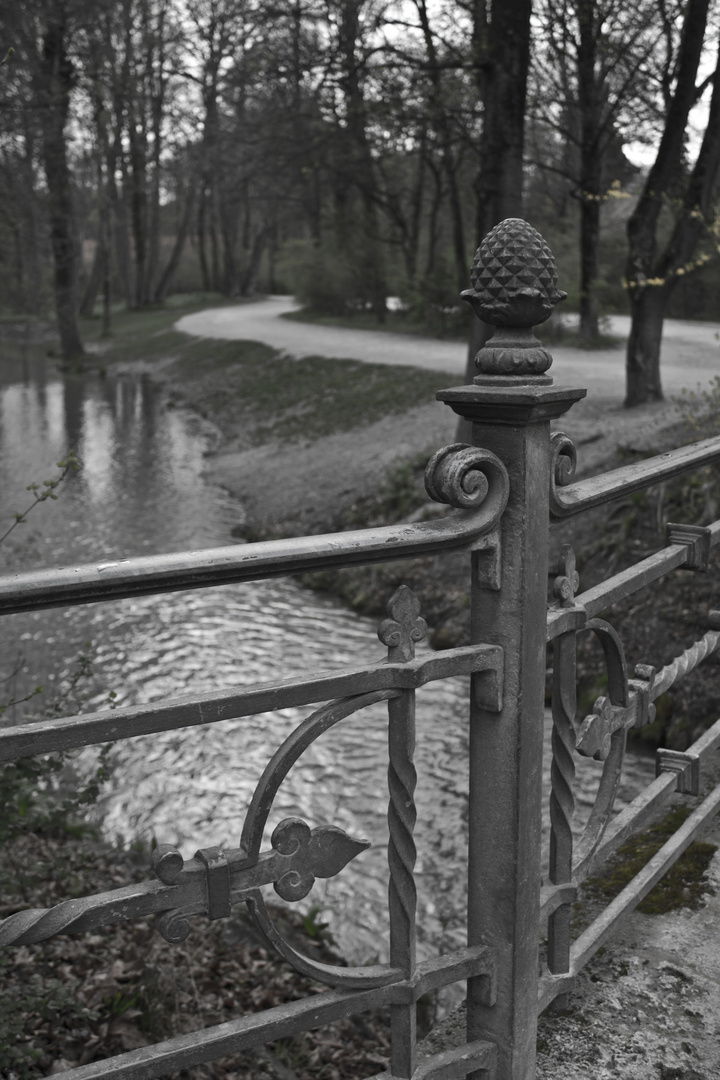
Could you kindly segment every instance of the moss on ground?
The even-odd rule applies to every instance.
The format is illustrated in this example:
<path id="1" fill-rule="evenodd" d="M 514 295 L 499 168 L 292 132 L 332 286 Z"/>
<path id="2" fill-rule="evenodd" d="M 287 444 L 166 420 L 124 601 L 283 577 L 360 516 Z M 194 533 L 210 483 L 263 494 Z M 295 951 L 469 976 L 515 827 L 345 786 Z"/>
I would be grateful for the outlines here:
<path id="1" fill-rule="evenodd" d="M 649 915 L 662 914 L 685 907 L 695 909 L 701 906 L 706 895 L 715 893 L 705 874 L 718 847 L 713 844 L 695 840 L 639 905 L 636 910 Z M 683 823 L 692 811 L 686 806 L 676 806 L 660 821 L 619 848 L 615 856 L 609 860 L 603 873 L 586 881 L 583 888 L 589 896 L 610 901 L 622 891 Z"/>

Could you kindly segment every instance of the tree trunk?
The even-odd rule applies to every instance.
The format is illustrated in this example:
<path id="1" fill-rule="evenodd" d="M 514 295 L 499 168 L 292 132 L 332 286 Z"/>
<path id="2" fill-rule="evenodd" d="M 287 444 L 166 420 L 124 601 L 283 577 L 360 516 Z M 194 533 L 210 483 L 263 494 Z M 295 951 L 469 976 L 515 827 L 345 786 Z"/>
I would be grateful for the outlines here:
<path id="1" fill-rule="evenodd" d="M 476 241 L 478 246 L 486 234 L 503 219 L 522 215 L 524 127 L 527 85 L 530 56 L 530 30 L 531 0 L 490 0 L 489 11 L 485 0 L 473 0 L 473 62 L 477 88 L 484 107 L 482 136 L 480 142 L 480 166 L 476 182 Z M 474 362 L 477 351 L 483 346 L 492 330 L 474 316 L 471 320 L 465 382 L 471 383 L 476 372 Z M 457 429 L 457 440 L 471 442 L 469 422 L 460 418 Z"/>
<path id="2" fill-rule="evenodd" d="M 131 171 L 131 186 L 130 201 L 132 232 L 134 247 L 135 277 L 135 305 L 141 308 L 146 302 L 146 270 L 148 239 L 148 209 L 145 134 L 137 131 L 134 118 L 131 112 L 129 120 L 129 136 Z"/>
<path id="3" fill-rule="evenodd" d="M 662 327 L 667 302 L 682 270 L 694 251 L 705 224 L 711 221 L 720 160 L 720 53 L 714 77 L 711 103 L 700 152 L 686 185 L 680 212 L 671 236 L 661 253 L 657 252 L 657 235 L 660 213 L 669 193 L 673 192 L 683 176 L 686 130 L 690 112 L 697 100 L 696 81 L 708 19 L 708 0 L 688 0 L 682 34 L 676 86 L 655 160 L 627 226 L 629 245 L 627 276 L 632 321 L 626 356 L 626 408 L 662 398 L 659 364 Z M 663 284 L 647 285 L 651 279 Z"/>
<path id="4" fill-rule="evenodd" d="M 458 185 L 457 164 L 450 137 L 451 127 L 447 111 L 444 106 L 437 54 L 428 16 L 425 0 L 415 0 L 420 22 L 428 61 L 429 89 L 429 100 L 433 123 L 440 148 L 442 162 L 447 181 L 450 204 L 451 227 L 458 289 L 462 291 L 466 286 L 468 270 L 465 242 L 465 234 L 461 199 Z"/>
<path id="5" fill-rule="evenodd" d="M 41 249 L 38 225 L 42 218 L 36 192 L 35 153 L 35 132 L 33 124 L 25 116 L 24 121 L 24 154 L 22 164 L 22 177 L 27 200 L 25 218 L 25 239 L 29 284 L 29 294 L 25 299 L 25 303 L 33 313 L 40 313 L 43 308 L 43 284 L 42 263 L 44 259 L 44 253 Z"/>
<path id="6" fill-rule="evenodd" d="M 172 280 L 180 261 L 186 240 L 195 203 L 196 191 L 196 185 L 192 182 L 186 198 L 186 203 L 182 217 L 179 223 L 173 248 L 155 291 L 154 298 L 155 303 L 163 303 L 168 293 Z"/>
<path id="7" fill-rule="evenodd" d="M 596 288 L 598 269 L 600 230 L 600 214 L 601 204 L 599 194 L 584 190 L 581 194 L 580 213 L 581 224 L 580 235 L 580 337 L 586 341 L 596 340 L 599 336 L 599 312 Z"/>
<path id="8" fill-rule="evenodd" d="M 424 204 L 427 145 L 426 136 L 424 130 L 420 137 L 420 146 L 417 158 L 417 172 L 411 195 L 411 208 L 409 228 L 409 234 L 404 249 L 406 269 L 409 284 L 414 286 L 416 282 L 418 258 L 422 221 L 422 213 Z"/>
<path id="9" fill-rule="evenodd" d="M 237 214 L 229 193 L 225 191 L 221 194 L 219 218 L 221 229 L 223 264 L 223 291 L 228 297 L 236 296 L 241 289 L 236 256 L 237 232 Z"/>
<path id="10" fill-rule="evenodd" d="M 626 394 L 625 405 L 629 407 L 644 404 L 650 401 L 662 401 L 663 397 L 660 374 L 660 357 L 663 322 L 670 289 L 666 286 L 648 286 L 631 295 L 631 328 L 627 348 L 626 379 Z"/>
<path id="11" fill-rule="evenodd" d="M 600 95 L 604 88 L 598 85 L 597 75 L 600 22 L 596 0 L 579 0 L 576 8 L 579 27 L 579 38 L 577 54 L 578 100 L 580 112 L 581 133 L 580 154 L 580 337 L 588 342 L 598 338 L 599 332 L 598 306 L 596 292 L 600 230 L 600 211 L 602 199 L 601 106 Z"/>
<path id="12" fill-rule="evenodd" d="M 50 10 L 43 35 L 39 93 L 42 130 L 42 152 L 48 190 L 48 204 L 54 265 L 54 287 L 57 318 L 63 359 L 69 362 L 84 353 L 76 318 L 76 299 L 77 251 L 74 234 L 71 183 L 66 150 L 65 134 L 73 77 L 72 66 L 67 54 L 66 43 L 67 27 L 65 13 L 61 6 Z"/>
<path id="13" fill-rule="evenodd" d="M 91 317 L 93 313 L 101 281 L 102 263 L 102 257 L 100 241 L 98 237 L 96 245 L 91 268 L 82 300 L 79 309 L 79 314 L 84 317 Z"/>
<path id="14" fill-rule="evenodd" d="M 214 292 L 222 292 L 222 285 L 220 273 L 220 259 L 218 235 L 216 224 L 217 220 L 217 207 L 216 190 L 212 189 L 210 193 L 208 223 L 208 231 L 210 244 L 211 274 L 212 288 Z"/>
<path id="15" fill-rule="evenodd" d="M 206 232 L 205 228 L 206 214 L 206 195 L 204 189 L 201 193 L 197 219 L 196 232 L 198 247 L 198 257 L 202 281 L 202 288 L 205 293 L 211 291 L 211 287 L 209 275 L 206 248 Z"/>
<path id="16" fill-rule="evenodd" d="M 110 165 L 108 166 L 109 190 L 112 225 L 112 233 L 114 244 L 115 261 L 120 287 L 125 304 L 129 308 L 134 307 L 133 298 L 132 281 L 128 240 L 127 217 L 124 193 L 118 190 L 116 182 L 110 179 Z"/>
<path id="17" fill-rule="evenodd" d="M 241 286 L 241 295 L 245 297 L 252 296 L 256 289 L 261 260 L 266 245 L 268 234 L 267 228 L 263 227 L 254 237 L 248 263 L 242 275 Z"/>
<path id="18" fill-rule="evenodd" d="M 387 292 L 383 255 L 379 239 L 380 231 L 377 210 L 376 175 L 367 130 L 367 110 L 361 79 L 361 69 L 358 57 L 358 43 L 361 37 L 361 3 L 356 0 L 342 0 L 338 28 L 338 47 L 341 68 L 340 83 L 346 109 L 347 157 L 341 164 L 343 191 L 337 201 L 340 206 L 344 202 L 345 212 L 342 216 L 338 246 L 342 250 L 350 240 L 357 248 L 357 262 L 372 310 L 379 321 L 384 321 L 386 314 L 386 298 Z M 361 217 L 352 215 L 353 201 L 347 197 L 352 187 L 359 193 L 361 201 Z"/>
<path id="19" fill-rule="evenodd" d="M 127 166 L 127 159 L 121 148 L 120 155 L 120 160 L 122 175 L 122 190 L 115 204 L 116 215 L 115 225 L 116 252 L 118 269 L 128 308 L 132 309 L 136 307 L 136 299 L 130 243 L 130 234 L 128 206 L 128 194 L 131 188 L 131 183 Z"/>

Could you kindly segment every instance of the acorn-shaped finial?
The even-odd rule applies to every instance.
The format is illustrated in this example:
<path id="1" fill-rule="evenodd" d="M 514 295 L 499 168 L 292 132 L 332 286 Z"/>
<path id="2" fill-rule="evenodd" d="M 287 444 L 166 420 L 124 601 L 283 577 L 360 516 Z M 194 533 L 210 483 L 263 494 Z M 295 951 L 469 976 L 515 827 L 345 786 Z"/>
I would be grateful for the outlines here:
<path id="1" fill-rule="evenodd" d="M 502 328 L 530 328 L 548 319 L 557 303 L 566 298 L 567 294 L 557 289 L 557 269 L 553 255 L 541 234 L 521 218 L 507 218 L 487 234 L 476 253 L 471 270 L 471 289 L 462 292 L 462 298 L 469 302 L 478 317 L 488 324 Z"/>

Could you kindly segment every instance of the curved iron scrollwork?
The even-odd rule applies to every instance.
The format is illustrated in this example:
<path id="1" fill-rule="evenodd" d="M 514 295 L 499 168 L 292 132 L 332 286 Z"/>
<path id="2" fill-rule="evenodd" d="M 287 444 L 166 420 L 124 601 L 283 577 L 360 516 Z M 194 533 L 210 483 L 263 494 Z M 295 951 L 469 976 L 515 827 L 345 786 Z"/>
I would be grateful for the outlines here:
<path id="1" fill-rule="evenodd" d="M 590 715 L 584 720 L 577 738 L 576 750 L 582 755 L 605 761 L 595 801 L 581 838 L 575 848 L 574 871 L 577 875 L 595 851 L 610 820 L 622 772 L 628 729 L 635 724 L 637 713 L 628 682 L 626 661 L 622 643 L 616 630 L 604 620 L 594 619 L 588 622 L 585 629 L 593 632 L 600 642 L 605 658 L 608 675 L 608 696 L 597 699 Z"/>
<path id="2" fill-rule="evenodd" d="M 250 863 L 255 862 L 260 858 L 260 845 L 267 820 L 277 791 L 293 765 L 314 741 L 340 721 L 376 702 L 401 696 L 402 691 L 379 691 L 369 694 L 330 703 L 317 710 L 290 735 L 269 762 L 257 787 L 247 814 L 240 845 Z M 382 964 L 366 968 L 341 968 L 322 964 L 299 953 L 280 936 L 274 928 L 262 894 L 254 889 L 248 899 L 248 906 L 259 928 L 270 944 L 301 973 L 333 986 L 345 988 L 380 986 L 401 977 L 401 972 Z"/>
<path id="3" fill-rule="evenodd" d="M 551 462 L 550 511 L 552 515 L 562 516 L 568 512 L 566 504 L 557 489 L 569 485 L 574 479 L 577 463 L 577 451 L 571 439 L 562 432 L 558 431 L 551 434 Z"/>
<path id="4" fill-rule="evenodd" d="M 216 919 L 229 915 L 233 903 L 245 901 L 260 931 L 270 945 L 299 972 L 339 989 L 376 988 L 407 977 L 414 965 L 414 929 L 416 894 L 414 879 L 415 847 L 412 834 L 415 822 L 414 716 L 412 691 L 391 689 L 341 699 L 320 707 L 295 729 L 273 755 L 258 783 L 246 816 L 238 850 L 207 849 L 196 854 L 195 860 L 205 864 L 207 876 L 206 896 L 187 906 L 164 912 L 157 920 L 157 929 L 172 943 L 183 939 L 189 931 L 188 917 L 201 911 Z M 311 744 L 337 723 L 377 702 L 386 700 L 390 707 L 389 811 L 390 837 L 388 858 L 390 873 L 391 963 L 351 968 L 323 964 L 298 952 L 276 931 L 259 885 L 272 883 L 277 894 L 288 902 L 305 898 L 317 877 L 333 877 L 370 843 L 354 839 L 333 825 L 312 829 L 299 818 L 284 819 L 272 833 L 271 852 L 261 853 L 262 838 L 277 792 L 288 773 Z M 388 661 L 410 661 L 414 655 L 414 643 L 424 637 L 428 626 L 420 616 L 418 600 L 409 588 L 401 586 L 388 603 L 388 616 L 379 627 L 378 636 L 388 647 Z M 157 875 L 168 885 L 179 881 L 187 866 L 172 848 L 156 848 L 153 864 Z"/>
<path id="5" fill-rule="evenodd" d="M 494 527 L 504 510 L 509 496 L 509 480 L 506 468 L 496 455 L 485 449 L 461 443 L 453 443 L 437 451 L 428 462 L 425 473 L 426 490 L 432 499 L 460 509 L 477 509 L 481 506 L 488 511 Z"/>
<path id="6" fill-rule="evenodd" d="M 613 626 L 602 619 L 591 619 L 556 638 L 553 670 L 553 727 L 550 810 L 552 827 L 550 877 L 554 885 L 584 878 L 610 821 L 622 771 L 628 732 L 652 722 L 656 713 L 652 702 L 678 678 L 687 673 L 720 647 L 720 631 L 712 629 L 659 672 L 646 665 L 637 665 L 633 677 L 629 679 L 622 641 Z M 576 695 L 575 649 L 577 632 L 584 630 L 594 633 L 603 649 L 608 676 L 608 694 L 597 698 L 590 712 L 576 729 L 575 721 Z M 571 828 L 574 809 L 573 787 L 575 776 L 574 756 L 576 752 L 604 763 L 595 801 L 581 838 L 573 846 Z M 578 580 L 571 550 L 567 545 L 563 550 L 553 590 L 559 607 L 573 607 Z M 711 622 L 720 622 L 720 617 L 711 612 Z"/>

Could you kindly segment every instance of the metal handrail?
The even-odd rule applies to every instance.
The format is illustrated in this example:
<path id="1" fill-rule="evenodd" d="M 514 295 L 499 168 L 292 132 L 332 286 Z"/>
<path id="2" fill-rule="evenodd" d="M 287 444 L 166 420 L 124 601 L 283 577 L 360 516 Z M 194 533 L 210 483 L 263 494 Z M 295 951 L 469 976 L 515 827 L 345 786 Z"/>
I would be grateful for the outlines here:
<path id="1" fill-rule="evenodd" d="M 716 436 L 611 471 L 602 475 L 589 478 L 561 487 L 555 482 L 551 483 L 550 509 L 552 518 L 564 518 L 668 480 L 720 458 L 720 436 Z M 555 440 L 566 440 L 559 445 L 560 460 L 571 463 L 565 466 L 566 474 L 574 472 L 575 457 L 569 438 L 557 434 Z"/>
<path id="2" fill-rule="evenodd" d="M 180 590 L 209 587 L 363 563 L 382 562 L 466 547 L 494 528 L 506 507 L 510 487 L 506 468 L 492 452 L 456 442 L 436 452 L 427 464 L 425 479 L 427 491 L 434 500 L 458 508 L 454 513 L 438 520 L 228 546 L 197 551 L 170 553 L 9 575 L 0 579 L 0 615 L 54 607 L 91 603 Z"/>
<path id="3" fill-rule="evenodd" d="M 13 574 L 0 578 L 0 615 L 68 605 L 77 605 L 180 590 L 208 587 L 365 563 L 381 562 L 429 554 L 442 550 L 464 548 L 492 528 L 497 518 L 496 507 L 485 504 L 477 511 L 458 511 L 438 520 L 311 536 L 233 545 L 196 551 L 146 556 L 61 568 Z"/>

